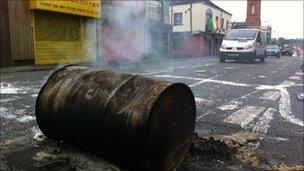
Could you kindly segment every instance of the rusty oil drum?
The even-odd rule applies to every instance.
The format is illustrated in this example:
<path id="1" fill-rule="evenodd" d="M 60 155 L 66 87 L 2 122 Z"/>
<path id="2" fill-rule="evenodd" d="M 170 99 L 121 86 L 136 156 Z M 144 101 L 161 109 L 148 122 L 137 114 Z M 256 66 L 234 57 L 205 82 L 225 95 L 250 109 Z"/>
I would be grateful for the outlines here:
<path id="1" fill-rule="evenodd" d="M 123 167 L 133 170 L 173 170 L 179 166 L 187 152 L 194 130 L 195 125 L 196 109 L 193 93 L 187 85 L 180 83 L 172 83 L 150 79 L 142 76 L 138 76 L 114 73 L 109 71 L 92 69 L 76 65 L 68 65 L 54 72 L 48 79 L 39 93 L 36 103 L 36 117 L 39 127 L 44 134 L 50 138 L 73 144 L 97 154 Z"/>

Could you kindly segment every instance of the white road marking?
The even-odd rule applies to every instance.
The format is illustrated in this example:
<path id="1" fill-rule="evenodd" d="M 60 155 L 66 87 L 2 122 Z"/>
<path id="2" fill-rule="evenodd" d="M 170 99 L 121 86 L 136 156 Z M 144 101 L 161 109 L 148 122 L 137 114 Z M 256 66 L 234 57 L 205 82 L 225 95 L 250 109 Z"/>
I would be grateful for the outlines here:
<path id="1" fill-rule="evenodd" d="M 254 120 L 254 118 L 258 116 L 259 114 L 265 110 L 266 109 L 262 107 L 252 106 L 244 106 L 244 107 L 228 116 L 225 120 L 224 118 L 224 122 L 234 124 L 241 125 L 243 128 L 247 126 L 250 122 Z"/>
<path id="2" fill-rule="evenodd" d="M 204 79 L 203 81 L 201 81 L 194 83 L 188 86 L 190 87 L 194 87 L 198 85 L 202 84 L 206 82 Z"/>
<path id="3" fill-rule="evenodd" d="M 284 86 L 290 86 L 295 85 L 295 83 L 291 81 L 286 80 L 284 81 L 279 85 Z"/>
<path id="4" fill-rule="evenodd" d="M 295 73 L 295 75 L 302 76 L 304 73 L 302 72 L 299 72 Z"/>
<path id="5" fill-rule="evenodd" d="M 304 125 L 303 121 L 302 121 L 298 119 L 293 115 L 292 114 L 290 102 L 290 96 L 286 88 L 280 88 L 281 93 L 281 97 L 279 105 L 280 115 L 285 119 L 290 122 L 303 127 Z"/>
<path id="6" fill-rule="evenodd" d="M 226 69 L 235 69 L 235 67 L 223 67 Z"/>
<path id="7" fill-rule="evenodd" d="M 241 83 L 237 83 L 228 81 L 215 80 L 207 79 L 203 79 L 207 82 L 209 82 L 222 84 L 236 86 L 247 87 L 251 85 Z"/>
<path id="8" fill-rule="evenodd" d="M 259 118 L 258 122 L 254 125 L 253 130 L 253 132 L 258 132 L 264 134 L 264 135 L 267 134 L 268 128 L 270 127 L 270 123 L 273 118 L 273 115 L 276 110 L 272 108 L 269 108 L 263 113 L 262 117 Z"/>
<path id="9" fill-rule="evenodd" d="M 289 79 L 294 80 L 301 80 L 301 77 L 299 76 L 292 76 L 290 77 L 289 78 Z"/>
<path id="10" fill-rule="evenodd" d="M 196 104 L 202 105 L 200 104 L 209 105 L 213 103 L 213 101 L 206 99 L 201 98 L 199 97 L 195 97 L 195 100 Z"/>
<path id="11" fill-rule="evenodd" d="M 280 141 L 288 141 L 291 139 L 280 137 L 270 137 L 266 136 L 265 139 L 273 140 Z"/>
<path id="12" fill-rule="evenodd" d="M 31 97 L 38 97 L 38 94 L 32 94 Z"/>
<path id="13" fill-rule="evenodd" d="M 11 96 L 13 97 L 3 98 L 1 96 L 0 103 L 4 103 L 14 101 L 19 99 L 22 97 L 15 96 Z"/>
<path id="14" fill-rule="evenodd" d="M 24 123 L 35 120 L 35 116 L 25 115 L 27 113 L 25 109 L 15 110 L 16 109 L 11 109 L 3 107 L 0 107 L 0 118 L 2 118 L 11 120 L 15 120 L 21 123 Z"/>
<path id="15" fill-rule="evenodd" d="M 279 90 L 281 93 L 281 97 L 279 106 L 280 112 L 280 114 L 283 118 L 292 123 L 303 127 L 304 125 L 303 121 L 300 121 L 302 120 L 296 118 L 292 113 L 291 109 L 290 98 L 289 94 L 286 88 L 288 87 L 297 86 L 303 86 L 303 84 L 295 84 L 294 82 L 286 80 L 279 85 L 254 85 L 238 83 L 233 82 L 216 80 L 208 79 L 204 79 L 189 77 L 180 76 L 166 75 L 155 75 L 155 77 L 166 78 L 187 79 L 200 81 L 189 86 L 193 87 L 202 84 L 206 82 L 209 82 L 222 84 L 235 86 L 248 87 L 256 86 L 256 91 L 253 92 L 246 95 L 249 95 L 261 90 Z M 247 121 L 254 118 L 255 112 L 248 117 L 249 118 L 245 118 L 244 122 L 240 123 L 243 125 L 241 126 L 248 124 Z M 238 121 L 237 118 L 236 121 Z"/>
<path id="16" fill-rule="evenodd" d="M 233 110 L 238 107 L 238 106 L 242 104 L 242 102 L 238 101 L 233 101 L 230 103 L 228 103 L 217 108 L 224 111 L 229 110 Z"/>
<path id="17" fill-rule="evenodd" d="M 241 99 L 245 99 L 249 97 L 247 96 L 251 96 L 251 95 L 256 93 L 260 91 L 261 90 L 257 90 L 250 92 L 242 96 L 236 98 L 230 101 L 224 105 L 217 108 L 226 108 L 223 106 L 228 105 L 230 105 L 241 103 L 239 100 Z M 207 113 L 197 116 L 196 122 L 197 121 L 201 121 L 203 117 L 213 113 L 216 111 L 214 110 L 210 110 L 212 111 L 208 111 Z M 238 107 L 237 105 L 236 108 Z M 240 105 L 242 104 L 238 104 Z"/>
<path id="18" fill-rule="evenodd" d="M 154 75 L 154 77 L 161 78 L 168 78 L 183 79 L 194 80 L 198 81 L 202 81 L 203 80 L 199 78 L 189 77 L 181 76 L 167 75 Z"/>
<path id="19" fill-rule="evenodd" d="M 265 92 L 262 96 L 261 98 L 260 96 L 261 99 L 275 101 L 281 96 L 280 93 L 280 91 L 269 91 Z"/>
<path id="20" fill-rule="evenodd" d="M 207 71 L 205 70 L 196 70 L 195 72 L 199 73 L 203 73 Z"/>
<path id="21" fill-rule="evenodd" d="M 259 76 L 257 77 L 259 78 L 266 78 L 266 76 L 261 75 Z"/>
<path id="22" fill-rule="evenodd" d="M 189 86 L 191 87 L 199 85 L 206 82 L 216 83 L 228 85 L 237 86 L 247 87 L 251 85 L 241 83 L 237 83 L 228 81 L 215 80 L 209 79 L 205 79 L 190 77 L 179 76 L 169 75 L 156 75 L 153 77 L 164 78 L 169 78 L 184 79 L 195 80 L 200 81 Z"/>
<path id="23" fill-rule="evenodd" d="M 269 89 L 275 90 L 279 90 L 281 95 L 280 101 L 279 104 L 279 108 L 280 114 L 283 118 L 292 123 L 303 127 L 304 125 L 303 121 L 300 120 L 296 118 L 295 117 L 292 113 L 291 109 L 290 96 L 286 88 L 287 87 L 291 87 L 289 86 L 295 85 L 294 82 L 292 82 L 285 80 L 280 85 L 274 86 L 270 86 L 262 85 L 256 88 L 256 89 L 263 90 L 271 90 Z"/>
<path id="24" fill-rule="evenodd" d="M 152 75 L 156 74 L 167 73 L 172 72 L 172 70 L 168 69 L 164 70 L 154 71 L 152 70 L 142 74 L 140 75 Z"/>

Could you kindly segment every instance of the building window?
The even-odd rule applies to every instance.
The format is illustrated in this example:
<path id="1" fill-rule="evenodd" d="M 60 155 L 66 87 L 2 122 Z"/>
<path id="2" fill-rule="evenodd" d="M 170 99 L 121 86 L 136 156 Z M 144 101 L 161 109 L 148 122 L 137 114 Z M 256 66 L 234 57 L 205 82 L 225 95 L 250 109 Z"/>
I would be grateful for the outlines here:
<path id="1" fill-rule="evenodd" d="M 221 21 L 221 29 L 225 29 L 224 24 L 224 18 L 222 18 Z"/>
<path id="2" fill-rule="evenodd" d="M 227 19 L 226 24 L 226 30 L 230 29 L 229 28 L 229 21 Z"/>
<path id="3" fill-rule="evenodd" d="M 146 8 L 146 13 L 148 17 L 148 19 L 154 20 L 156 21 L 163 22 L 164 20 L 164 11 L 163 2 L 162 2 L 155 0 L 151 0 L 149 1 L 145 1 L 147 9 Z"/>
<path id="4" fill-rule="evenodd" d="M 256 14 L 255 13 L 255 5 L 252 5 L 251 12 L 252 15 Z"/>
<path id="5" fill-rule="evenodd" d="M 212 19 L 213 15 L 212 17 L 213 13 L 212 11 L 209 7 L 206 11 L 205 26 L 205 30 L 208 32 L 212 32 L 214 31 L 214 27 Z"/>
<path id="6" fill-rule="evenodd" d="M 174 25 L 182 25 L 182 12 L 178 12 L 180 13 L 174 13 Z"/>
<path id="7" fill-rule="evenodd" d="M 183 41 L 182 37 L 176 37 L 172 39 L 172 48 L 175 49 L 181 49 L 183 46 Z"/>

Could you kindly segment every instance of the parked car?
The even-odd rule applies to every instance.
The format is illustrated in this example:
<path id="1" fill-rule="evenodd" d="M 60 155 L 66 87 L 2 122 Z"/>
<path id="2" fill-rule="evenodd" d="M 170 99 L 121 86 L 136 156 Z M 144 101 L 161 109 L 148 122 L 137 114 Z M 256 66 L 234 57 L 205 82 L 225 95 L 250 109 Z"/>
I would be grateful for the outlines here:
<path id="1" fill-rule="evenodd" d="M 279 46 L 277 45 L 269 45 L 268 47 L 267 45 L 266 52 L 266 56 L 277 56 L 275 57 L 280 58 L 281 54 L 281 51 Z"/>
<path id="2" fill-rule="evenodd" d="M 288 45 L 284 45 L 282 48 L 281 52 L 283 56 L 292 56 L 293 54 L 293 47 Z"/>
<path id="3" fill-rule="evenodd" d="M 219 58 L 220 62 L 225 62 L 225 60 L 240 60 L 244 59 L 248 60 L 252 62 L 256 59 L 260 59 L 263 63 L 265 59 L 266 45 L 266 32 L 262 30 L 258 29 L 230 29 L 226 34 L 224 38 L 220 49 Z"/>

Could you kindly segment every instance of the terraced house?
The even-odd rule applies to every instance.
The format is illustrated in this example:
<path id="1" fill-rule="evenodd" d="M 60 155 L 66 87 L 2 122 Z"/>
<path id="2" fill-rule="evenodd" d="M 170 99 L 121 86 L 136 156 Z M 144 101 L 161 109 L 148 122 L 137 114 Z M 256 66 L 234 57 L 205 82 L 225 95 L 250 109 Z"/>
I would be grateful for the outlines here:
<path id="1" fill-rule="evenodd" d="M 208 0 L 193 0 L 189 1 L 176 1 L 172 3 L 171 8 L 171 21 L 173 26 L 172 43 L 172 57 L 198 57 L 205 56 L 218 55 L 219 48 L 222 40 L 226 32 L 230 27 L 231 19 L 232 15 L 228 12 Z"/>

